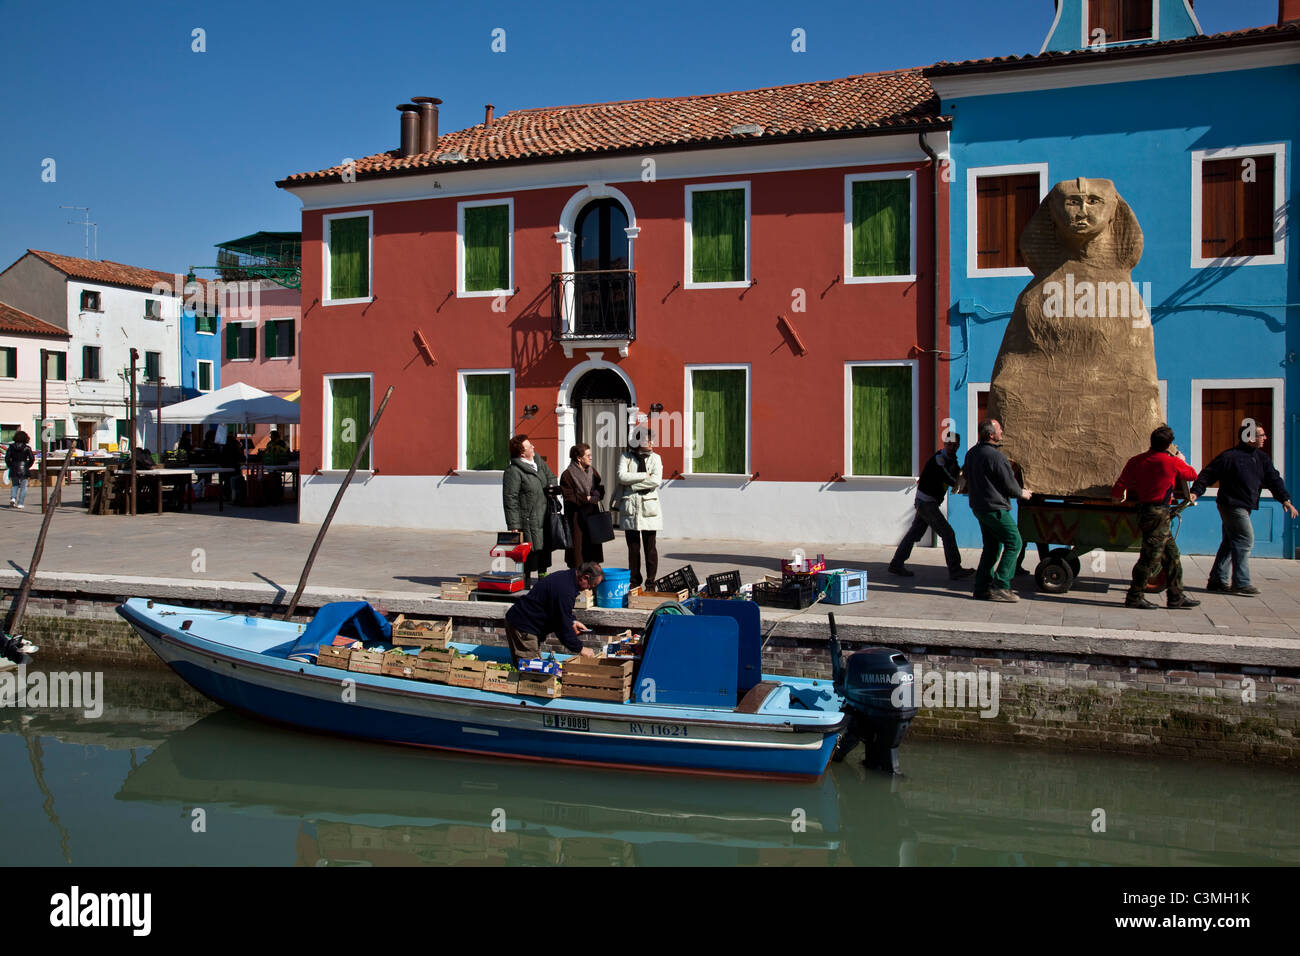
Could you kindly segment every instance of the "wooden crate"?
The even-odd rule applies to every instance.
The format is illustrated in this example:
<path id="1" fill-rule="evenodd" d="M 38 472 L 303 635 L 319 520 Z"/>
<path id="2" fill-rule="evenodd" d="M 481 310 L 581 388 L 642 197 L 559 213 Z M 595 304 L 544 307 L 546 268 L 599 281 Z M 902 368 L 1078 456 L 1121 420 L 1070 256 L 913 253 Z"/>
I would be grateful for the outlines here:
<path id="1" fill-rule="evenodd" d="M 580 679 L 574 679 L 566 678 L 563 683 L 565 697 L 570 698 L 622 703 L 626 702 L 630 699 L 632 690 L 632 682 L 630 678 L 615 686 L 595 686 L 582 683 Z"/>
<path id="2" fill-rule="evenodd" d="M 506 693 L 515 693 L 518 682 L 518 676 L 517 672 L 488 667 L 485 672 L 482 689 L 492 691 Z"/>
<path id="3" fill-rule="evenodd" d="M 445 584 L 441 586 L 440 595 L 440 600 L 452 600 L 465 601 L 469 600 L 469 594 L 472 589 L 460 584 Z"/>
<path id="4" fill-rule="evenodd" d="M 557 676 L 519 672 L 515 693 L 528 696 L 551 698 L 558 698 L 562 696 L 562 686 Z"/>
<path id="5" fill-rule="evenodd" d="M 630 660 L 603 657 L 589 658 L 575 656 L 562 664 L 562 675 L 565 682 L 572 680 L 591 686 L 604 687 L 614 687 L 631 680 L 634 668 L 634 662 Z"/>
<path id="6" fill-rule="evenodd" d="M 442 683 L 447 683 L 450 675 L 450 663 L 436 662 L 414 657 L 413 662 L 414 679 Z"/>
<path id="7" fill-rule="evenodd" d="M 653 610 L 665 602 L 678 602 L 686 600 L 691 595 L 688 589 L 673 592 L 647 591 L 641 587 L 637 587 L 628 592 L 627 601 L 627 608 L 632 609 Z"/>
<path id="8" fill-rule="evenodd" d="M 403 613 L 399 615 L 392 624 L 393 643 L 403 646 L 415 646 L 423 648 L 445 649 L 452 634 L 452 619 L 437 622 L 431 621 L 408 621 Z"/>
<path id="9" fill-rule="evenodd" d="M 456 652 L 449 648 L 422 648 L 417 656 L 419 660 L 445 665 L 449 665 L 455 658 Z"/>
<path id="10" fill-rule="evenodd" d="M 594 593 L 590 590 L 584 590 L 579 592 L 578 596 L 575 600 L 574 605 L 574 610 L 585 610 L 595 608 L 595 600 Z"/>
<path id="11" fill-rule="evenodd" d="M 448 683 L 453 686 L 467 687 L 477 689 L 482 689 L 484 681 L 487 662 L 479 660 L 470 661 L 461 659 L 451 661 Z"/>
<path id="12" fill-rule="evenodd" d="M 385 676 L 413 679 L 415 675 L 414 664 L 418 658 L 404 653 L 391 654 L 385 655 L 381 673 Z"/>
<path id="13" fill-rule="evenodd" d="M 325 646 L 320 649 L 317 661 L 319 666 L 329 667 L 348 670 L 352 651 L 351 647 L 331 646 Z"/>
<path id="14" fill-rule="evenodd" d="M 384 653 L 379 651 L 372 651 L 361 649 L 354 649 L 350 657 L 348 670 L 356 673 L 381 674 L 384 662 Z"/>

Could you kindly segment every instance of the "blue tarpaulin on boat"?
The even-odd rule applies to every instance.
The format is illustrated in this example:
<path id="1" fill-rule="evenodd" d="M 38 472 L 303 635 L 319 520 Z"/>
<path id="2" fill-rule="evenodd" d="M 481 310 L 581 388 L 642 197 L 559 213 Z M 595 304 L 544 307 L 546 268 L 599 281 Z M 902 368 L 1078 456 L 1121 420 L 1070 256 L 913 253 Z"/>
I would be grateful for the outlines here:
<path id="1" fill-rule="evenodd" d="M 378 642 L 391 640 L 391 624 L 367 602 L 361 601 L 328 603 L 320 608 L 288 655 L 289 659 L 300 660 L 304 658 L 312 660 L 317 656 L 321 647 L 332 643 L 336 636 L 352 637 L 363 642 Z"/>

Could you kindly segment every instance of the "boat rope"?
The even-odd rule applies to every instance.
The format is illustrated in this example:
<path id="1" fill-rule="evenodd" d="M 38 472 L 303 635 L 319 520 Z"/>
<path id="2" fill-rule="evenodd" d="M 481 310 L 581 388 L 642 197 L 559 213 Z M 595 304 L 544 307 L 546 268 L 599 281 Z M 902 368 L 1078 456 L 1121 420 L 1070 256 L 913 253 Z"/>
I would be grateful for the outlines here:
<path id="1" fill-rule="evenodd" d="M 768 630 L 760 649 L 760 652 L 765 649 L 773 633 L 780 624 L 809 610 L 824 600 L 829 588 L 829 581 L 827 587 L 820 591 L 814 601 L 808 607 L 797 610 L 791 614 L 785 616 L 776 620 Z"/>

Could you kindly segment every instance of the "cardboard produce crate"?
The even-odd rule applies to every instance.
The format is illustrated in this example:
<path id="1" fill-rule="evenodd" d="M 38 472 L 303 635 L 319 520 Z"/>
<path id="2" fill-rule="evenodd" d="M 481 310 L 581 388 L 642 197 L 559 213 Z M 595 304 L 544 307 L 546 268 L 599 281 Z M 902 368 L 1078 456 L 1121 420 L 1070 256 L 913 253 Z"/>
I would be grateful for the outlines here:
<path id="1" fill-rule="evenodd" d="M 417 659 L 415 656 L 398 651 L 385 654 L 381 673 L 385 676 L 413 679 L 415 676 L 414 665 Z"/>
<path id="2" fill-rule="evenodd" d="M 418 680 L 441 683 L 448 683 L 450 675 L 450 662 L 436 662 L 417 657 L 412 659 L 413 677 Z"/>
<path id="3" fill-rule="evenodd" d="M 379 651 L 372 651 L 361 649 L 353 649 L 347 670 L 358 673 L 381 674 L 384 661 L 384 653 Z"/>
<path id="4" fill-rule="evenodd" d="M 627 597 L 627 608 L 634 609 L 653 610 L 665 602 L 678 602 L 686 600 L 690 597 L 689 589 L 683 589 L 676 591 L 647 591 L 640 586 L 629 591 Z"/>
<path id="5" fill-rule="evenodd" d="M 455 659 L 456 653 L 453 649 L 447 648 L 422 648 L 417 655 L 419 660 L 445 665 L 449 665 Z"/>
<path id="6" fill-rule="evenodd" d="M 445 584 L 441 586 L 440 595 L 440 600 L 452 600 L 465 601 L 469 600 L 469 594 L 472 589 L 460 584 Z"/>
<path id="7" fill-rule="evenodd" d="M 467 687 L 481 690 L 483 686 L 487 662 L 480 660 L 472 660 L 456 659 L 451 662 L 448 683 L 453 686 Z"/>
<path id="8" fill-rule="evenodd" d="M 392 624 L 392 632 L 393 642 L 401 646 L 414 646 L 424 648 L 445 649 L 452 634 L 452 618 L 442 621 L 408 621 L 403 614 L 399 614 Z"/>
<path id="9" fill-rule="evenodd" d="M 508 693 L 515 693 L 518 682 L 518 673 L 500 668 L 488 667 L 485 671 L 482 689 L 490 691 Z"/>
<path id="10" fill-rule="evenodd" d="M 333 646 L 328 645 L 320 649 L 317 659 L 318 666 L 329 667 L 348 670 L 352 651 L 351 647 Z"/>
<path id="11" fill-rule="evenodd" d="M 527 696 L 550 698 L 558 698 L 562 696 L 563 688 L 557 676 L 519 672 L 517 685 L 515 693 Z"/>

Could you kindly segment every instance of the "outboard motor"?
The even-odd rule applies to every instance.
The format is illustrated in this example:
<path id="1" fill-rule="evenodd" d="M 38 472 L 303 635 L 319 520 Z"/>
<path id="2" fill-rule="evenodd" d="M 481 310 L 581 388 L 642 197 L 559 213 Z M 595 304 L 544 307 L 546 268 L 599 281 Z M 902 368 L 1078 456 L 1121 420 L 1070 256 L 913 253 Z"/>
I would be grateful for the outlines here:
<path id="1" fill-rule="evenodd" d="M 892 773 L 899 773 L 898 748 L 918 710 L 915 706 L 913 665 L 898 650 L 882 647 L 870 647 L 857 651 L 848 658 L 847 667 L 842 661 L 833 613 L 830 617 L 833 684 L 845 699 L 844 710 L 849 719 L 848 726 L 836 747 L 833 759 L 841 762 L 860 740 L 865 746 L 864 762 L 869 767 Z"/>

